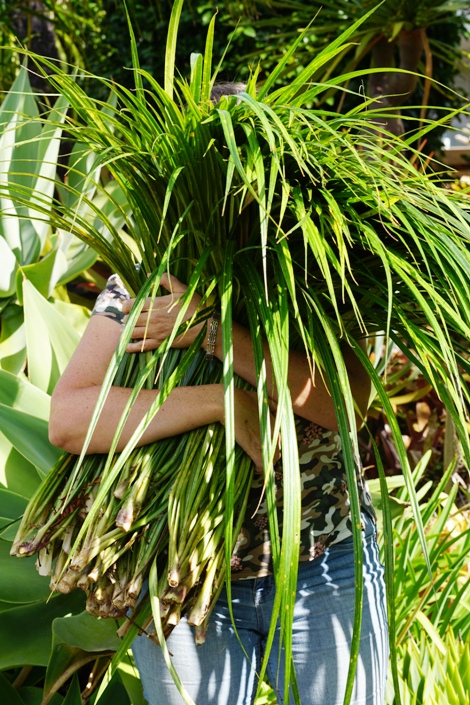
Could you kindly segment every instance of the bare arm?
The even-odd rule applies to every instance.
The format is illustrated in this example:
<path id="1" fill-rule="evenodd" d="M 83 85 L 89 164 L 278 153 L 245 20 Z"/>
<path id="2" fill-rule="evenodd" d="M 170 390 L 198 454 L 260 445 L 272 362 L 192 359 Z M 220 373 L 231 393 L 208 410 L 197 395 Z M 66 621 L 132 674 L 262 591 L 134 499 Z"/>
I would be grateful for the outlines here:
<path id="1" fill-rule="evenodd" d="M 322 378 L 320 371 L 316 370 L 312 377 L 311 368 L 305 354 L 295 350 L 289 351 L 288 381 L 294 412 L 301 416 L 330 430 L 338 430 L 334 403 L 330 393 Z M 234 366 L 235 372 L 256 387 L 256 378 L 255 363 L 250 331 L 234 322 L 233 327 Z M 352 350 L 346 349 L 343 354 L 353 397 L 360 411 L 358 423 L 362 422 L 362 416 L 366 413 L 370 392 L 370 381 L 365 371 Z M 272 367 L 272 363 L 267 342 L 263 341 L 264 353 L 267 375 L 267 386 L 269 398 L 276 403 L 278 399 Z M 217 335 L 214 354 L 222 360 L 222 336 Z"/>
<path id="2" fill-rule="evenodd" d="M 72 453 L 81 452 L 93 411 L 95 407 L 105 374 L 120 337 L 122 328 L 119 324 L 102 315 L 92 317 L 77 348 L 52 395 L 49 435 L 52 443 Z M 139 441 L 141 445 L 189 431 L 211 423 L 224 421 L 223 395 L 223 384 L 211 384 L 191 387 L 178 387 L 173 390 L 155 416 Z M 256 394 L 236 389 L 236 410 L 235 428 L 237 441 L 253 459 L 258 468 L 262 466 Z M 123 411 L 132 390 L 128 388 L 112 386 L 110 390 L 87 453 L 100 453 L 108 451 Z M 141 390 L 132 408 L 118 444 L 118 450 L 122 449 L 155 399 L 158 390 Z"/>
<path id="3" fill-rule="evenodd" d="M 309 362 L 303 352 L 291 350 L 289 356 L 288 382 L 295 413 L 326 428 L 333 430 L 338 429 L 334 405 L 331 395 L 325 384 L 319 371 L 312 376 Z M 186 292 L 186 287 L 173 276 L 170 282 L 165 274 L 161 282 L 171 293 L 167 296 L 157 297 L 152 305 L 148 299 L 148 305 L 139 318 L 134 333 L 136 339 L 143 339 L 147 333 L 146 340 L 132 343 L 128 346 L 128 351 L 147 350 L 156 348 L 170 335 L 179 310 L 178 299 Z M 257 382 L 254 356 L 250 331 L 234 322 L 232 331 L 234 352 L 234 371 L 255 387 Z M 359 410 L 358 423 L 360 423 L 367 409 L 370 391 L 370 381 L 367 374 L 352 350 L 345 349 L 343 355 L 348 372 L 352 393 Z M 268 394 L 273 403 L 277 403 L 277 391 L 275 386 L 271 359 L 267 342 L 263 341 L 267 375 Z M 186 333 L 175 341 L 175 346 L 184 347 L 191 345 L 204 323 L 189 328 Z M 222 337 L 219 332 L 216 339 L 214 353 L 217 358 L 222 359 Z M 190 318 L 197 309 L 200 299 L 196 294 L 189 306 L 186 318 Z M 130 312 L 133 300 L 124 303 L 124 311 Z M 151 317 L 146 331 L 147 316 Z M 207 346 L 207 336 L 202 346 Z"/>

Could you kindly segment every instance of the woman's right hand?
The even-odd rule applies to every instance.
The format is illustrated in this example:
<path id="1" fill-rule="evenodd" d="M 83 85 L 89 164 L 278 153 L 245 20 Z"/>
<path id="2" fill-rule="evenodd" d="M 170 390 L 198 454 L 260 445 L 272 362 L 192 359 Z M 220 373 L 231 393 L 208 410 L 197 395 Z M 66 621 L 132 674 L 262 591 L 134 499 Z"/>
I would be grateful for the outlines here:
<path id="1" fill-rule="evenodd" d="M 262 447 L 258 411 L 258 401 L 256 392 L 235 388 L 235 399 L 234 403 L 235 417 L 235 435 L 236 441 L 250 457 L 254 463 L 256 468 L 256 472 L 261 473 L 263 470 Z M 274 419 L 271 414 L 271 429 L 274 425 Z M 277 451 L 273 462 L 275 462 L 280 455 Z"/>

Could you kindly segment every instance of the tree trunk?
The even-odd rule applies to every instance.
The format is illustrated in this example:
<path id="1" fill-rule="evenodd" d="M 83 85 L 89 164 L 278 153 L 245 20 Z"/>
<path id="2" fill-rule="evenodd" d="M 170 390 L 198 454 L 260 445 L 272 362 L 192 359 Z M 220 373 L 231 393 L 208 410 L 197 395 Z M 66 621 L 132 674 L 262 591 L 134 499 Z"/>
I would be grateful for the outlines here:
<path id="1" fill-rule="evenodd" d="M 370 75 L 368 90 L 369 97 L 376 99 L 381 108 L 398 108 L 390 116 L 380 120 L 380 124 L 397 136 L 403 135 L 404 129 L 399 109 L 414 92 L 417 82 L 417 76 L 388 70 Z M 375 45 L 372 50 L 374 67 L 387 69 L 395 65 L 395 49 L 398 48 L 400 69 L 411 72 L 416 72 L 423 50 L 424 44 L 425 28 L 419 28 L 411 31 L 402 31 L 395 42 L 390 42 L 386 37 L 382 37 Z"/>
<path id="2" fill-rule="evenodd" d="M 47 16 L 48 11 L 44 3 L 37 0 L 31 0 L 14 10 L 11 17 L 12 27 L 16 35 L 29 50 L 38 55 L 56 61 L 60 60 L 57 48 L 53 22 Z M 48 92 L 47 80 L 39 74 L 35 63 L 28 58 L 29 78 L 34 91 L 44 93 Z"/>

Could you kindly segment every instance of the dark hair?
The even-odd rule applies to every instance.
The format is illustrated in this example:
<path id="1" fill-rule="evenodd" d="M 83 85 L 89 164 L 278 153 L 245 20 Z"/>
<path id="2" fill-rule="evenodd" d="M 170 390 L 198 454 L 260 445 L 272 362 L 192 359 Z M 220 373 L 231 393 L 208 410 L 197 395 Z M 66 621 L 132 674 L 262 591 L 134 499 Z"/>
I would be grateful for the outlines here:
<path id="1" fill-rule="evenodd" d="M 214 84 L 211 93 L 211 100 L 216 103 L 224 96 L 232 95 L 236 95 L 246 89 L 246 84 L 241 82 L 221 82 Z"/>

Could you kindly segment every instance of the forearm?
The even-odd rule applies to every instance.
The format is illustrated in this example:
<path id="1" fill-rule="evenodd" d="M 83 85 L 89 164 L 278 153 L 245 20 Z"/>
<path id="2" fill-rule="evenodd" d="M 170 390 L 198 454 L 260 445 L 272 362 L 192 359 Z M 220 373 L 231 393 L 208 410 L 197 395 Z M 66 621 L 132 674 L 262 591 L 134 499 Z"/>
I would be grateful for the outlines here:
<path id="1" fill-rule="evenodd" d="M 232 326 L 233 356 L 235 373 L 251 384 L 255 389 L 257 386 L 257 380 L 255 359 L 250 330 L 234 321 L 233 320 Z M 266 369 L 266 377 L 268 396 L 272 401 L 277 402 L 277 392 L 273 375 L 271 358 L 267 341 L 263 339 L 262 343 L 264 352 L 264 358 Z M 223 359 L 222 336 L 222 326 L 219 324 L 214 346 L 214 356 L 221 360 Z M 207 351 L 208 334 L 203 341 L 203 346 Z"/>
<path id="2" fill-rule="evenodd" d="M 52 395 L 49 435 L 52 443 L 73 453 L 81 452 L 91 419 L 100 393 L 103 380 L 121 335 L 121 325 L 103 316 L 94 316 L 90 321 L 85 333 Z M 197 387 L 182 387 L 174 389 L 157 412 L 139 441 L 140 445 L 178 434 L 223 419 L 223 385 L 205 385 Z M 127 388 L 112 386 L 109 393 L 87 452 L 108 452 L 132 390 Z M 158 390 L 141 390 L 133 404 L 118 444 L 118 450 L 122 449 L 155 401 Z"/>
<path id="3" fill-rule="evenodd" d="M 177 387 L 170 394 L 150 422 L 137 444 L 142 445 L 186 432 L 207 424 L 221 421 L 223 417 L 223 385 L 202 385 L 195 387 Z M 50 436 L 52 443 L 72 453 L 80 453 L 82 448 L 101 388 L 101 386 L 71 390 L 66 394 L 59 394 L 52 400 L 50 426 Z M 108 452 L 122 415 L 132 390 L 127 388 L 113 387 L 110 390 L 86 453 L 103 453 Z M 122 450 L 154 402 L 158 393 L 156 390 L 141 390 L 133 404 L 117 445 L 117 451 Z"/>
<path id="4" fill-rule="evenodd" d="M 161 280 L 162 286 L 172 293 L 147 300 L 134 328 L 133 337 L 136 342 L 130 343 L 127 348 L 129 352 L 155 349 L 170 336 L 181 309 L 180 301 L 188 288 L 175 278 L 164 275 Z M 312 406 L 316 409 L 319 401 L 332 405 L 330 396 L 322 384 L 316 385 L 317 380 L 312 377 L 310 364 L 305 354 L 295 351 L 289 351 L 288 383 L 295 410 L 308 418 L 313 410 L 308 407 L 311 390 L 315 389 L 315 399 Z M 232 328 L 235 372 L 253 386 L 257 387 L 257 379 L 254 354 L 250 331 L 234 321 Z M 196 338 L 203 328 L 207 328 L 203 348 L 222 361 L 223 357 L 222 345 L 221 324 L 219 322 L 214 343 L 215 349 L 208 349 L 215 329 L 215 323 L 212 319 L 208 324 L 201 322 L 188 329 L 186 333 L 173 341 L 174 347 L 188 347 Z M 263 340 L 268 396 L 272 402 L 277 403 L 277 392 L 272 369 L 271 358 L 267 341 Z M 197 313 L 201 304 L 201 296 L 193 294 L 186 316 L 187 321 Z M 123 309 L 126 313 L 130 311 L 134 300 L 123 302 Z"/>
<path id="5" fill-rule="evenodd" d="M 287 381 L 295 413 L 326 428 L 333 430 L 338 428 L 334 402 L 319 369 L 315 367 L 303 352 L 290 349 Z M 250 330 L 233 321 L 232 328 L 234 371 L 253 386 L 257 386 L 256 366 Z M 349 374 L 352 393 L 362 414 L 366 411 L 370 388 L 370 381 L 352 350 L 346 347 L 343 353 Z M 272 402 L 277 403 L 278 395 L 274 377 L 271 357 L 267 341 L 263 339 L 264 360 L 266 369 L 266 381 L 268 397 Z M 214 354 L 218 359 L 223 360 L 222 335 L 219 329 L 215 344 Z M 358 424 L 362 422 L 361 414 L 357 415 Z M 207 335 L 203 346 L 207 346 Z"/>
<path id="6" fill-rule="evenodd" d="M 334 402 L 321 372 L 303 351 L 290 350 L 287 383 L 295 413 L 330 430 L 338 429 Z M 170 294 L 147 300 L 145 307 L 138 319 L 133 334 L 135 341 L 128 346 L 128 350 L 132 352 L 155 349 L 170 336 L 181 308 L 181 298 L 188 288 L 175 278 L 163 275 L 161 282 Z M 253 386 L 257 388 L 257 378 L 254 353 L 250 330 L 234 322 L 232 327 L 234 368 L 235 372 Z M 366 411 L 369 397 L 370 381 L 354 352 L 349 346 L 345 345 L 343 349 L 343 357 L 349 376 L 351 391 L 358 408 L 357 418 L 360 423 Z M 278 394 L 273 373 L 273 367 L 267 340 L 262 340 L 266 373 L 267 393 L 270 401 L 275 405 L 278 401 Z M 188 347 L 195 339 L 206 323 L 199 323 L 189 328 L 186 333 L 173 341 L 174 347 Z M 223 323 L 219 323 L 214 343 L 214 350 L 209 350 L 218 360 L 223 360 L 222 339 L 221 331 Z M 187 321 L 200 309 L 201 297 L 194 293 L 186 317 Z M 213 331 L 213 325 L 209 324 L 203 346 L 207 352 Z M 123 304 L 123 310 L 127 312 L 131 310 L 132 300 Z"/>
<path id="7" fill-rule="evenodd" d="M 255 387 L 257 386 L 257 379 L 254 353 L 250 330 L 233 321 L 232 328 L 234 372 Z M 312 385 L 311 369 L 305 354 L 290 350 L 289 355 L 288 384 L 295 410 L 300 414 L 308 398 L 308 393 Z M 262 342 L 264 354 L 264 360 L 266 371 L 266 384 L 269 399 L 277 404 L 278 398 L 271 357 L 267 341 L 263 338 Z M 219 359 L 223 360 L 222 337 L 220 326 L 215 343 L 214 355 Z M 207 348 L 207 335 L 203 345 Z"/>

